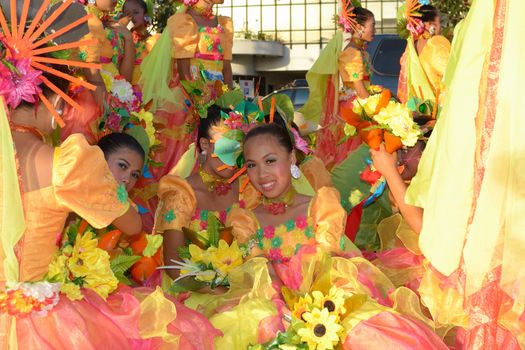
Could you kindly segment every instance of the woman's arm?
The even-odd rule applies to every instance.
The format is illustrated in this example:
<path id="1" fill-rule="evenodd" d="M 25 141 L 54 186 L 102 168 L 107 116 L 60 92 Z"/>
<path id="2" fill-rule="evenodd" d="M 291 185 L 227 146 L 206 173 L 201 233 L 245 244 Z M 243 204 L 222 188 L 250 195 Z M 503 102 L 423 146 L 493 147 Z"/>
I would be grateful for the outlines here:
<path id="1" fill-rule="evenodd" d="M 105 99 L 106 90 L 105 85 L 103 80 L 98 69 L 89 69 L 85 68 L 87 69 L 83 69 L 86 80 L 90 83 L 96 86 L 96 89 L 92 93 L 95 100 L 99 106 L 103 106 Z"/>
<path id="2" fill-rule="evenodd" d="M 355 81 L 351 83 L 351 87 L 354 89 L 358 97 L 362 99 L 368 98 L 370 95 L 368 91 L 365 86 L 364 82 L 360 80 L 359 81 Z"/>
<path id="3" fill-rule="evenodd" d="M 140 215 L 134 208 L 130 206 L 126 213 L 113 221 L 113 225 L 125 234 L 131 236 L 139 234 L 142 232 L 142 221 Z"/>
<path id="4" fill-rule="evenodd" d="M 163 234 L 163 257 L 165 265 L 174 265 L 172 260 L 179 261 L 181 260 L 179 256 L 178 248 L 185 246 L 184 236 L 182 232 L 177 230 L 166 230 Z M 172 278 L 175 279 L 180 276 L 180 271 L 177 269 L 165 269 L 166 273 Z"/>
<path id="5" fill-rule="evenodd" d="M 374 167 L 384 176 L 391 192 L 398 205 L 400 211 L 406 221 L 413 230 L 417 233 L 421 231 L 423 216 L 423 210 L 422 208 L 410 205 L 405 202 L 405 196 L 407 187 L 397 169 L 397 154 L 395 153 L 391 154 L 386 151 L 383 144 L 381 144 L 379 151 L 371 149 L 370 152 Z"/>
<path id="6" fill-rule="evenodd" d="M 176 60 L 178 75 L 179 73 L 179 79 L 181 80 L 185 80 L 190 81 L 191 79 L 190 66 L 190 59 L 178 59 Z"/>
<path id="7" fill-rule="evenodd" d="M 119 66 L 119 72 L 128 82 L 132 81 L 133 72 L 135 57 L 135 46 L 131 32 L 126 28 L 117 23 L 113 28 L 118 34 L 121 34 L 124 40 L 124 55 L 122 60 Z"/>
<path id="8" fill-rule="evenodd" d="M 229 60 L 224 60 L 223 63 L 223 72 L 224 82 L 228 85 L 230 89 L 233 89 L 233 76 L 232 72 L 231 61 Z"/>

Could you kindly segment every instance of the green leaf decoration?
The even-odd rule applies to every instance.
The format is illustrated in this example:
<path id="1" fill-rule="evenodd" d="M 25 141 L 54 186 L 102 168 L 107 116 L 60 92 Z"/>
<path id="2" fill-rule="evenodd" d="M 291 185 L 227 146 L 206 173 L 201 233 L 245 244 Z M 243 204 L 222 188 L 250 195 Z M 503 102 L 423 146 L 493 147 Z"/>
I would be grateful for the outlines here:
<path id="1" fill-rule="evenodd" d="M 285 114 L 281 117 L 285 118 L 285 122 L 289 125 L 293 122 L 294 114 L 294 108 L 293 104 L 291 100 L 288 95 L 282 94 L 276 94 L 271 96 L 275 98 L 275 105 Z M 266 98 L 262 103 L 265 115 L 269 115 L 271 107 L 271 98 Z M 278 115 L 274 116 L 278 118 Z"/>
<path id="2" fill-rule="evenodd" d="M 210 214 L 208 220 L 208 228 L 207 228 L 209 239 L 209 245 L 212 246 L 217 247 L 220 237 L 220 229 L 222 225 L 221 224 L 218 218 L 214 215 Z"/>
<path id="3" fill-rule="evenodd" d="M 236 129 L 234 130 L 230 130 L 225 133 L 224 133 L 222 137 L 225 137 L 231 140 L 242 142 L 244 139 L 245 135 L 243 131 L 241 130 Z"/>
<path id="4" fill-rule="evenodd" d="M 205 287 L 207 284 L 203 282 L 198 281 L 193 278 L 185 278 L 173 283 L 170 287 L 168 291 L 169 294 L 176 295 L 176 294 L 191 291 L 197 291 Z"/>
<path id="5" fill-rule="evenodd" d="M 191 255 L 187 246 L 183 246 L 185 247 L 179 247 L 178 249 L 179 257 L 182 259 L 191 259 Z"/>
<path id="6" fill-rule="evenodd" d="M 111 260 L 110 265 L 111 269 L 115 275 L 116 276 L 119 274 L 123 274 L 137 262 L 140 258 L 140 256 L 132 255 L 126 255 L 120 254 L 113 259 Z"/>
<path id="7" fill-rule="evenodd" d="M 146 234 L 147 241 L 147 245 L 142 254 L 146 257 L 151 257 L 156 254 L 158 250 L 161 246 L 163 242 L 163 236 L 158 234 L 154 235 L 152 234 L 148 234 L 147 236 Z"/>
<path id="8" fill-rule="evenodd" d="M 119 202 L 123 204 L 127 202 L 128 198 L 128 193 L 124 185 L 125 184 L 120 184 L 117 189 L 117 197 Z"/>
<path id="9" fill-rule="evenodd" d="M 235 166 L 237 157 L 242 153 L 241 146 L 240 142 L 224 137 L 220 137 L 217 141 L 214 146 L 214 152 L 221 161 L 226 164 L 230 166 Z"/>
<path id="10" fill-rule="evenodd" d="M 229 91 L 225 93 L 221 96 L 215 101 L 215 104 L 222 108 L 229 108 L 230 106 L 234 106 L 238 104 L 242 101 L 244 100 L 244 96 L 242 92 L 239 88 L 235 90 Z"/>
<path id="11" fill-rule="evenodd" d="M 115 276 L 119 282 L 129 286 L 132 285 L 131 279 L 130 281 L 123 273 L 114 273 Z"/>

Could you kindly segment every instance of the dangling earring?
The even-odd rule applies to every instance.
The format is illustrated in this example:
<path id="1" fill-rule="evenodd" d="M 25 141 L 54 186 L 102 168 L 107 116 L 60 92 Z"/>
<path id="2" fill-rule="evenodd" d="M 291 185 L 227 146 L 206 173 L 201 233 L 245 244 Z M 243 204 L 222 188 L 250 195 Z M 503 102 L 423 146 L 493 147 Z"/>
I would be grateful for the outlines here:
<path id="1" fill-rule="evenodd" d="M 96 4 L 96 0 L 88 0 L 88 5 L 95 5 Z"/>
<path id="2" fill-rule="evenodd" d="M 299 167 L 297 165 L 293 164 L 290 166 L 290 170 L 292 178 L 297 179 L 299 179 L 301 177 L 301 173 Z"/>
<path id="3" fill-rule="evenodd" d="M 207 151 L 204 150 L 200 152 L 199 157 L 199 163 L 203 164 L 206 161 L 207 157 Z"/>
<path id="4" fill-rule="evenodd" d="M 55 130 L 57 126 L 55 117 L 53 116 L 51 120 L 51 127 L 54 131 Z"/>
<path id="5" fill-rule="evenodd" d="M 430 36 L 434 36 L 435 34 L 435 30 L 436 32 L 435 25 L 434 27 L 433 25 L 429 27 L 428 31 Z"/>

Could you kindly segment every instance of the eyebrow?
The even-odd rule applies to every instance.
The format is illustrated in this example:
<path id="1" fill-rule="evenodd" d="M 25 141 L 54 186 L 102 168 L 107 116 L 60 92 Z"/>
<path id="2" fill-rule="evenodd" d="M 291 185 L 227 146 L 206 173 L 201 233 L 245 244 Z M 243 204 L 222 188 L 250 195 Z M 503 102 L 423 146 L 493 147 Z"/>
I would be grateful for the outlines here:
<path id="1" fill-rule="evenodd" d="M 119 160 L 125 162 L 129 167 L 131 165 L 126 159 L 120 158 Z"/>

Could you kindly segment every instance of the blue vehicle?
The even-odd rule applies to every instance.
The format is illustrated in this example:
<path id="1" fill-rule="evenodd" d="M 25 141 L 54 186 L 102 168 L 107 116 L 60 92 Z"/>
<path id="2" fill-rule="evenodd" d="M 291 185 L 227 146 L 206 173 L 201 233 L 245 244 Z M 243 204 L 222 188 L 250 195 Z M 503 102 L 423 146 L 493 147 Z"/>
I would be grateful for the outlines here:
<path id="1" fill-rule="evenodd" d="M 406 40 L 402 39 L 398 36 L 393 34 L 377 34 L 374 39 L 367 47 L 373 69 L 371 84 L 379 85 L 390 90 L 394 96 L 397 94 L 397 88 L 400 69 L 400 59 L 406 47 Z M 296 110 L 303 106 L 309 95 L 309 90 L 305 79 L 298 79 L 283 88 L 275 91 L 264 97 L 263 99 L 270 98 L 273 94 L 280 93 L 288 95 L 292 101 Z"/>
<path id="2" fill-rule="evenodd" d="M 385 88 L 389 89 L 394 95 L 397 94 L 397 89 L 400 70 L 400 59 L 406 47 L 406 40 L 402 39 L 398 36 L 393 34 L 378 34 L 370 44 L 368 45 L 367 50 L 370 56 L 371 64 L 373 68 L 373 76 L 372 74 L 371 84 L 383 86 Z"/>

